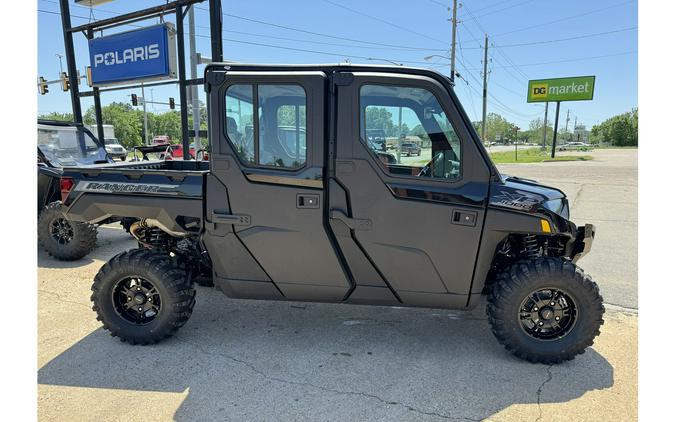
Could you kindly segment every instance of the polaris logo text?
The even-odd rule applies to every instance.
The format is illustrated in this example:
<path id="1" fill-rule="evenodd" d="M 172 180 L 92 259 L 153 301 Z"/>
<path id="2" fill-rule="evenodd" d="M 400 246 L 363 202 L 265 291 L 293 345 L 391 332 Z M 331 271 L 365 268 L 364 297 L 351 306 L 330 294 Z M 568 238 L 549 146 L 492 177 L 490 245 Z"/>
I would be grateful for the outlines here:
<path id="1" fill-rule="evenodd" d="M 159 44 L 156 43 L 127 49 L 121 51 L 114 51 L 96 54 L 94 56 L 94 67 L 96 68 L 100 65 L 109 66 L 135 62 L 155 59 L 160 57 L 160 53 Z"/>

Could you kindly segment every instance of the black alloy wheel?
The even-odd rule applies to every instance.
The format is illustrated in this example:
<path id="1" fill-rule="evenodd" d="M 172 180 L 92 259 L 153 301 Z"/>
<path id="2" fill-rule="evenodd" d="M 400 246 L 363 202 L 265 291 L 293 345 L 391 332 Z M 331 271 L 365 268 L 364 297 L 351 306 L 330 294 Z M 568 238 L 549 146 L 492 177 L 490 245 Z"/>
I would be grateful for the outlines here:
<path id="1" fill-rule="evenodd" d="M 66 245 L 73 240 L 74 232 L 72 225 L 64 218 L 56 218 L 51 222 L 49 231 L 50 235 L 54 241 L 61 245 Z"/>
<path id="2" fill-rule="evenodd" d="M 117 314 L 128 322 L 139 325 L 144 325 L 149 323 L 154 320 L 161 311 L 162 302 L 160 294 L 156 287 L 148 280 L 142 277 L 136 276 L 122 278 L 114 287 L 112 295 L 113 305 Z"/>
<path id="3" fill-rule="evenodd" d="M 539 340 L 553 340 L 562 338 L 570 332 L 575 326 L 578 316 L 578 309 L 571 296 L 560 289 L 549 288 L 545 289 L 539 289 L 529 294 L 521 303 L 519 314 L 521 328 L 530 336 Z"/>

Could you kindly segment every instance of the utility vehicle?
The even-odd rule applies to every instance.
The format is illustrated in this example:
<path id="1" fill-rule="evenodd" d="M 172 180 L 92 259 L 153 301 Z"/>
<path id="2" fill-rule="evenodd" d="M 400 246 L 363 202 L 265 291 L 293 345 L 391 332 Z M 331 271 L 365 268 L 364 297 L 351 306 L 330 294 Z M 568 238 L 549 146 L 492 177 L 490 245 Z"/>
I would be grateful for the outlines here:
<path id="1" fill-rule="evenodd" d="M 92 307 L 110 334 L 134 344 L 152 344 L 176 332 L 190 317 L 195 301 L 192 278 L 207 274 L 228 297 L 240 298 L 462 309 L 474 308 L 487 294 L 487 312 L 494 335 L 509 351 L 532 362 L 554 363 L 571 359 L 592 344 L 603 321 L 604 306 L 596 284 L 575 263 L 590 250 L 596 229 L 590 224 L 578 226 L 571 222 L 565 193 L 532 181 L 500 174 L 491 161 L 447 78 L 430 70 L 400 67 L 348 65 L 270 65 L 210 64 L 204 76 L 208 105 L 209 161 L 136 162 L 124 165 L 63 169 L 64 211 L 69 218 L 94 224 L 115 215 L 136 218 L 130 229 L 141 247 L 115 256 L 100 269 L 93 282 Z M 412 164 L 385 162 L 366 135 L 369 130 L 390 128 L 392 116 L 404 116 L 407 127 L 420 127 L 430 144 Z"/>
<path id="2" fill-rule="evenodd" d="M 88 128 L 71 122 L 53 121 L 39 119 L 37 126 L 38 193 L 37 198 L 38 224 L 38 239 L 43 249 L 56 259 L 67 261 L 77 260 L 87 255 L 96 246 L 97 226 L 86 222 L 71 221 L 63 214 L 61 201 L 63 186 L 61 180 L 62 166 L 83 166 L 115 163 L 102 143 L 97 140 Z M 101 224 L 120 221 L 127 229 L 134 219 L 123 219 L 111 217 L 96 223 Z"/>

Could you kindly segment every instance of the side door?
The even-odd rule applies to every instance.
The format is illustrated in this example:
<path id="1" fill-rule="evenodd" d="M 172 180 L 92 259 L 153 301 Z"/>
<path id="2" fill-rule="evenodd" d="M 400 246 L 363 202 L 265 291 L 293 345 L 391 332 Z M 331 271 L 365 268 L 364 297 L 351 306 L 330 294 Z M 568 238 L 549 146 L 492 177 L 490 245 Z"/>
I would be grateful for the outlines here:
<path id="1" fill-rule="evenodd" d="M 217 274 L 217 281 L 224 283 L 226 292 L 232 296 L 275 296 L 268 288 L 270 284 L 286 299 L 340 301 L 347 295 L 351 285 L 338 257 L 332 236 L 327 230 L 323 172 L 324 162 L 325 122 L 324 101 L 326 78 L 323 72 L 290 72 L 232 71 L 223 73 L 222 83 L 212 89 L 210 96 L 211 106 L 217 100 L 220 112 L 211 117 L 212 142 L 211 177 L 207 182 L 207 239 L 215 240 L 215 247 L 210 247 L 212 258 L 223 274 Z"/>
<path id="2" fill-rule="evenodd" d="M 331 224 L 343 243 L 347 244 L 344 234 L 348 233 L 370 265 L 400 302 L 408 305 L 440 307 L 462 307 L 466 305 L 471 285 L 485 214 L 490 172 L 462 121 L 453 96 L 435 79 L 418 75 L 356 72 L 340 79 L 352 82 L 338 87 L 335 181 L 330 188 L 330 208 Z M 352 270 L 357 292 L 361 285 L 376 285 L 372 270 L 360 271 L 355 265 Z"/>

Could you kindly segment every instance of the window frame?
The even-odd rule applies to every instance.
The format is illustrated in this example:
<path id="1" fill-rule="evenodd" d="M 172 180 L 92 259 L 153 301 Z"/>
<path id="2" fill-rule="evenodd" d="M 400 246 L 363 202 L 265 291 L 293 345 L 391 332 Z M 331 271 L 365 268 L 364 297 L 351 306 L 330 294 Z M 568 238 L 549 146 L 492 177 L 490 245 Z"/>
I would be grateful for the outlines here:
<path id="1" fill-rule="evenodd" d="M 422 84 L 402 80 L 390 81 L 362 81 L 356 88 L 356 94 L 358 106 L 358 122 L 357 131 L 360 143 L 367 150 L 370 157 L 387 177 L 408 180 L 447 183 L 456 183 L 462 181 L 464 177 L 464 167 L 465 143 L 457 130 L 455 125 L 450 117 L 452 115 L 447 108 L 439 98 L 432 86 L 422 86 Z M 363 133 L 367 133 L 365 110 L 369 106 L 378 106 L 370 103 L 364 107 L 361 91 L 366 86 L 376 86 L 423 89 L 430 93 L 439 105 L 459 142 L 460 148 L 459 154 L 460 170 L 458 175 L 452 178 L 424 177 L 393 173 L 381 161 L 363 138 Z M 407 107 L 414 112 L 421 124 L 422 122 L 414 109 Z M 399 165 L 413 168 L 413 166 L 408 166 L 398 163 L 394 165 Z M 433 160 L 433 154 L 430 160 Z M 436 122 L 441 130 L 440 125 Z"/>
<path id="2" fill-rule="evenodd" d="M 220 99 L 223 103 L 221 119 L 222 132 L 240 165 L 247 169 L 256 169 L 282 171 L 288 173 L 298 173 L 310 167 L 310 162 L 311 143 L 308 135 L 310 131 L 311 120 L 309 116 L 309 101 L 307 89 L 302 83 L 288 81 L 286 82 L 243 80 L 234 80 L 222 88 Z M 259 86 L 285 86 L 296 86 L 301 88 L 304 96 L 305 116 L 306 125 L 305 128 L 305 159 L 301 166 L 295 167 L 287 167 L 259 164 L 260 154 L 260 145 L 259 96 Z M 227 128 L 227 98 L 229 89 L 239 85 L 250 85 L 252 89 L 253 125 L 253 135 L 254 163 L 247 163 L 240 157 L 236 150 L 235 144 L 229 136 Z M 277 125 L 278 130 L 278 120 Z"/>

